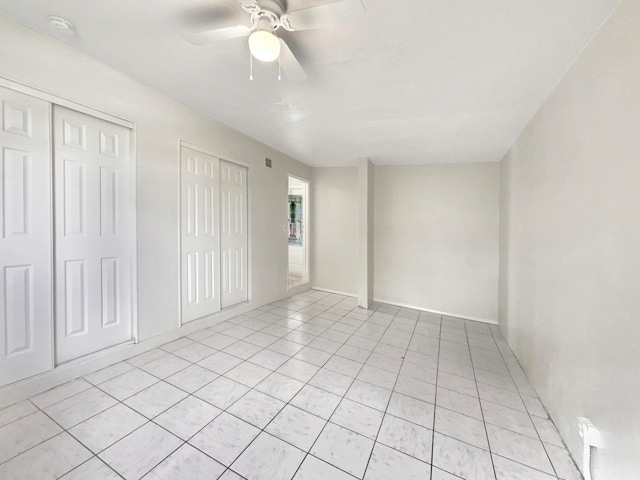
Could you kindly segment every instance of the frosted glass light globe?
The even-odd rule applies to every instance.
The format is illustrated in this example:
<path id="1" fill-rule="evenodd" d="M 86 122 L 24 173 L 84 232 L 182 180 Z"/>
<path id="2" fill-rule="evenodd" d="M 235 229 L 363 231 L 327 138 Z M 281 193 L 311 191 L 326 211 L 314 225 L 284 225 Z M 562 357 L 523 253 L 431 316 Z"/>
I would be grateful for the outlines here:
<path id="1" fill-rule="evenodd" d="M 281 48 L 279 40 L 273 33 L 263 30 L 259 30 L 252 33 L 249 37 L 248 41 L 251 54 L 258 60 L 265 62 L 271 62 L 279 58 Z"/>

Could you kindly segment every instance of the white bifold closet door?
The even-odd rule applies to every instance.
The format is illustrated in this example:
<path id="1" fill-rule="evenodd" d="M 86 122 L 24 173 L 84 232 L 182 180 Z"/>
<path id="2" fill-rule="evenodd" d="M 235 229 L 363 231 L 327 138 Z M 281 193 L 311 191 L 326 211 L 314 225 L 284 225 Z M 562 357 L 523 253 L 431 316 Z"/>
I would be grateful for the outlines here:
<path id="1" fill-rule="evenodd" d="M 221 300 L 223 308 L 244 302 L 248 300 L 247 260 L 248 239 L 247 228 L 247 168 L 225 161 L 220 159 L 220 194 L 221 216 L 221 281 L 222 291 Z"/>
<path id="2" fill-rule="evenodd" d="M 218 257 L 220 236 L 219 235 L 219 159 L 183 146 L 181 152 L 181 255 L 182 271 L 181 275 L 182 321 L 184 323 L 220 311 L 220 290 L 219 281 L 220 271 Z"/>
<path id="3" fill-rule="evenodd" d="M 56 303 L 56 362 L 61 363 L 131 340 L 133 336 L 132 324 L 131 231 L 132 192 L 130 167 L 131 131 L 124 127 L 58 106 L 54 106 L 55 267 Z"/>
<path id="4" fill-rule="evenodd" d="M 1 152 L 0 175 L 0 386 L 38 374 L 52 368 L 52 328 L 51 203 L 50 103 L 0 87 L 1 115 L 0 144 Z"/>

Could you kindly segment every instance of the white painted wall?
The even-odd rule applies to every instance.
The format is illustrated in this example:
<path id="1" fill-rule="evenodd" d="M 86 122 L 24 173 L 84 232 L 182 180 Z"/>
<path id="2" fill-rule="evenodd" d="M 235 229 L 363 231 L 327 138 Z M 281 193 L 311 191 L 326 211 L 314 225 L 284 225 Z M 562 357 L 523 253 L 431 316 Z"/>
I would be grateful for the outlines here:
<path id="1" fill-rule="evenodd" d="M 257 306 L 285 296 L 287 287 L 287 240 L 286 227 L 287 173 L 309 179 L 310 171 L 308 167 L 193 110 L 60 43 L 35 33 L 5 18 L 0 16 L 0 76 L 4 77 L 134 122 L 136 126 L 137 177 L 139 330 L 141 339 L 146 339 L 177 328 L 179 317 L 179 141 L 184 140 L 228 160 L 241 162 L 249 166 L 250 254 L 251 297 L 253 304 Z M 264 167 L 264 157 L 273 159 L 273 169 Z M 211 91 L 210 95 L 222 95 L 226 93 Z"/>
<path id="2" fill-rule="evenodd" d="M 357 294 L 358 284 L 358 174 L 357 167 L 325 167 L 313 169 L 313 177 L 311 188 L 312 258 L 312 286 L 353 295 Z"/>
<path id="3" fill-rule="evenodd" d="M 374 212 L 374 298 L 378 300 L 447 313 L 451 315 L 496 322 L 498 298 L 499 163 L 475 163 L 471 164 L 408 166 L 375 166 Z"/>
<path id="4" fill-rule="evenodd" d="M 640 462 L 640 156 L 640 1 L 623 0 L 537 113 L 503 161 L 502 197 L 500 321 L 510 344 L 579 463 L 582 455 L 576 417 L 587 416 L 602 432 L 605 446 L 595 455 L 594 480 L 639 478 Z"/>

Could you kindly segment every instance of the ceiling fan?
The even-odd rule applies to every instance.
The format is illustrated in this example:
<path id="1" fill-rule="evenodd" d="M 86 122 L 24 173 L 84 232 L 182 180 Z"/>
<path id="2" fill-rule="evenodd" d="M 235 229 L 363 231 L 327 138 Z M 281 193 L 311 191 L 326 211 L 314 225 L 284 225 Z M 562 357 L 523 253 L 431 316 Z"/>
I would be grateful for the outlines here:
<path id="1" fill-rule="evenodd" d="M 287 0 L 236 0 L 240 6 L 250 17 L 251 26 L 241 24 L 187 34 L 183 37 L 190 43 L 197 45 L 212 43 L 216 41 L 248 36 L 249 49 L 253 58 L 263 62 L 272 62 L 278 59 L 285 76 L 292 82 L 299 82 L 306 79 L 307 75 L 285 41 L 276 34 L 280 28 L 290 32 L 323 28 L 356 21 L 365 11 L 361 0 L 340 0 L 307 8 L 289 11 Z"/>

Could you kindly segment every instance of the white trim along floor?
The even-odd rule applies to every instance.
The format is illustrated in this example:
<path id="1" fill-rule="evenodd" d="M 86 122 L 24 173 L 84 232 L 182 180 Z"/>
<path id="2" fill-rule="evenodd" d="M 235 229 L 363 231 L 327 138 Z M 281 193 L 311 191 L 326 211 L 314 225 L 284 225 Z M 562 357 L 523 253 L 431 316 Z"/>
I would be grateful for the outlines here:
<path id="1" fill-rule="evenodd" d="M 153 350 L 59 386 L 0 411 L 0 479 L 143 479 L 386 480 L 446 480 L 463 479 L 532 480 L 581 478 L 556 429 L 496 326 L 381 304 L 370 310 L 358 309 L 354 298 L 311 290 L 193 333 Z"/>

